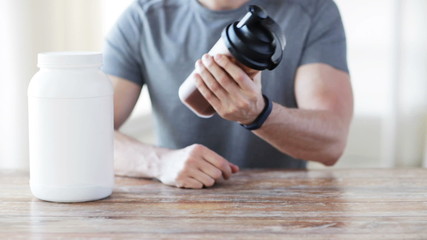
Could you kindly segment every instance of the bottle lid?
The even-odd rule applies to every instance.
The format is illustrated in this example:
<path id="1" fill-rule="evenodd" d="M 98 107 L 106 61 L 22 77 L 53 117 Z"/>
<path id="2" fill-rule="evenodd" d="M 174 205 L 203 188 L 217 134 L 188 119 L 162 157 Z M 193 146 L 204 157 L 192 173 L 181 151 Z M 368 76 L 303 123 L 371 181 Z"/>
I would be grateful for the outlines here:
<path id="1" fill-rule="evenodd" d="M 247 14 L 239 21 L 231 24 L 226 27 L 222 33 L 222 37 L 229 51 L 238 61 L 247 66 L 256 70 L 273 69 L 279 64 L 282 58 L 284 48 L 286 44 L 285 38 L 279 25 L 261 8 L 255 5 L 250 5 Z"/>
<path id="2" fill-rule="evenodd" d="M 102 65 L 102 54 L 99 52 L 47 52 L 43 53 L 38 53 L 38 67 L 94 67 Z"/>

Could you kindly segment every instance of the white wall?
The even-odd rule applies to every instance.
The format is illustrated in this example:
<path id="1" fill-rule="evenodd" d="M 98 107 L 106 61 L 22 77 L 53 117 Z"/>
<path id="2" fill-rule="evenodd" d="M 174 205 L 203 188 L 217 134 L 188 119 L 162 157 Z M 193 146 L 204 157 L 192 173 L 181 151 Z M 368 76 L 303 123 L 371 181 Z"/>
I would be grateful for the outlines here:
<path id="1" fill-rule="evenodd" d="M 423 0 L 402 0 L 402 27 L 401 36 L 402 40 L 400 65 L 401 69 L 399 83 L 397 87 L 399 95 L 396 104 L 398 104 L 398 122 L 396 152 L 397 157 L 396 166 L 419 166 L 422 156 L 426 136 L 427 118 L 427 1 Z"/>
<path id="2" fill-rule="evenodd" d="M 423 158 L 426 134 L 427 110 L 427 1 L 423 0 L 336 0 L 341 12 L 345 24 L 348 41 L 348 57 L 355 97 L 355 117 L 351 129 L 348 146 L 344 155 L 336 167 L 413 167 L 420 166 Z M 319 166 L 313 163 L 314 168 Z"/>
<path id="3" fill-rule="evenodd" d="M 26 168 L 28 165 L 28 142 L 27 137 L 28 133 L 27 126 L 26 95 L 25 91 L 29 77 L 31 77 L 33 68 L 27 66 L 31 66 L 33 62 L 31 58 L 27 53 L 32 51 L 31 37 L 31 28 L 27 27 L 31 20 L 31 6 L 25 1 L 20 0 L 10 1 L 0 0 L 0 7 L 1 11 L 0 16 L 0 30 L 1 34 L 0 39 L 0 168 Z"/>
<path id="4" fill-rule="evenodd" d="M 1 34 L 0 43 L 0 152 L 0 168 L 14 169 L 19 168 L 28 169 L 28 136 L 27 103 L 26 90 L 30 79 L 37 70 L 36 64 L 37 53 L 47 51 L 65 51 L 80 50 L 101 51 L 103 38 L 102 31 L 102 9 L 101 0 L 8 0 L 0 0 L 0 30 Z"/>

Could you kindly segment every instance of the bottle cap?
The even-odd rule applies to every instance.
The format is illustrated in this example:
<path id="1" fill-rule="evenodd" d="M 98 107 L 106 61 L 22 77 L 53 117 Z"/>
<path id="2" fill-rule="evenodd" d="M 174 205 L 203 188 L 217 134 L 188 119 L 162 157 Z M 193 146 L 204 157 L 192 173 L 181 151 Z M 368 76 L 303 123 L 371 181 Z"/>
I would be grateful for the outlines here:
<path id="1" fill-rule="evenodd" d="M 102 54 L 98 52 L 47 52 L 43 53 L 38 53 L 38 67 L 89 67 L 100 66 L 102 63 Z"/>
<path id="2" fill-rule="evenodd" d="M 250 5 L 247 13 L 240 21 L 232 23 L 225 28 L 222 33 L 222 37 L 230 53 L 241 63 L 253 69 L 260 70 L 268 69 L 271 70 L 275 68 L 280 62 L 282 58 L 284 48 L 286 44 L 285 38 L 278 24 L 261 8 L 255 5 Z"/>

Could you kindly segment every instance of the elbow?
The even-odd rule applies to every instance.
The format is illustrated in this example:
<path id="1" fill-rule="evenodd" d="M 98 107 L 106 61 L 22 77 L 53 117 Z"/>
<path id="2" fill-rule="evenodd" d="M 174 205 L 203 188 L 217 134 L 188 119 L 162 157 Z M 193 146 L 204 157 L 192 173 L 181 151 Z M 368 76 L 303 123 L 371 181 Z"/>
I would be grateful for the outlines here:
<path id="1" fill-rule="evenodd" d="M 324 163 L 322 164 L 329 167 L 333 166 L 338 162 L 339 158 L 328 158 L 330 159 L 325 160 L 321 163 Z"/>
<path id="2" fill-rule="evenodd" d="M 341 140 L 336 143 L 331 145 L 324 153 L 322 158 L 318 160 L 324 165 L 327 166 L 334 166 L 342 156 L 344 152 L 346 146 L 346 142 L 345 140 Z"/>
<path id="3" fill-rule="evenodd" d="M 114 119 L 113 123 L 114 129 L 114 131 L 118 131 L 121 126 L 122 126 L 123 122 L 123 121 L 118 120 L 115 116 Z"/>
<path id="4" fill-rule="evenodd" d="M 327 151 L 323 150 L 325 151 L 318 151 L 309 153 L 305 152 L 305 153 L 302 152 L 298 154 L 287 154 L 296 159 L 301 159 L 309 161 L 313 161 L 321 163 L 326 166 L 334 166 L 338 161 L 342 155 L 342 152 L 336 151 Z"/>
<path id="5" fill-rule="evenodd" d="M 287 153 L 295 158 L 318 162 L 328 167 L 333 166 L 336 164 L 343 154 L 345 149 L 346 143 L 345 139 L 344 141 L 337 141 L 333 143 L 328 146 L 324 146 L 320 149 L 318 149 L 314 151 L 300 151 L 297 153 L 291 154 Z"/>

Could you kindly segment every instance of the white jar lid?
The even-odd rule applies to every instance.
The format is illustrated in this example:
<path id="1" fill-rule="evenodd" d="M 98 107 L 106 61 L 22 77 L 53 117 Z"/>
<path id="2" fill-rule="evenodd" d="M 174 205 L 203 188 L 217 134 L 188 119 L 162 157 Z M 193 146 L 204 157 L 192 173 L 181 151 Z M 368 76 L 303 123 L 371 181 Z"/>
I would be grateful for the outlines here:
<path id="1" fill-rule="evenodd" d="M 38 67 L 91 67 L 100 66 L 102 63 L 102 53 L 98 52 L 47 52 L 43 53 L 38 53 Z"/>

